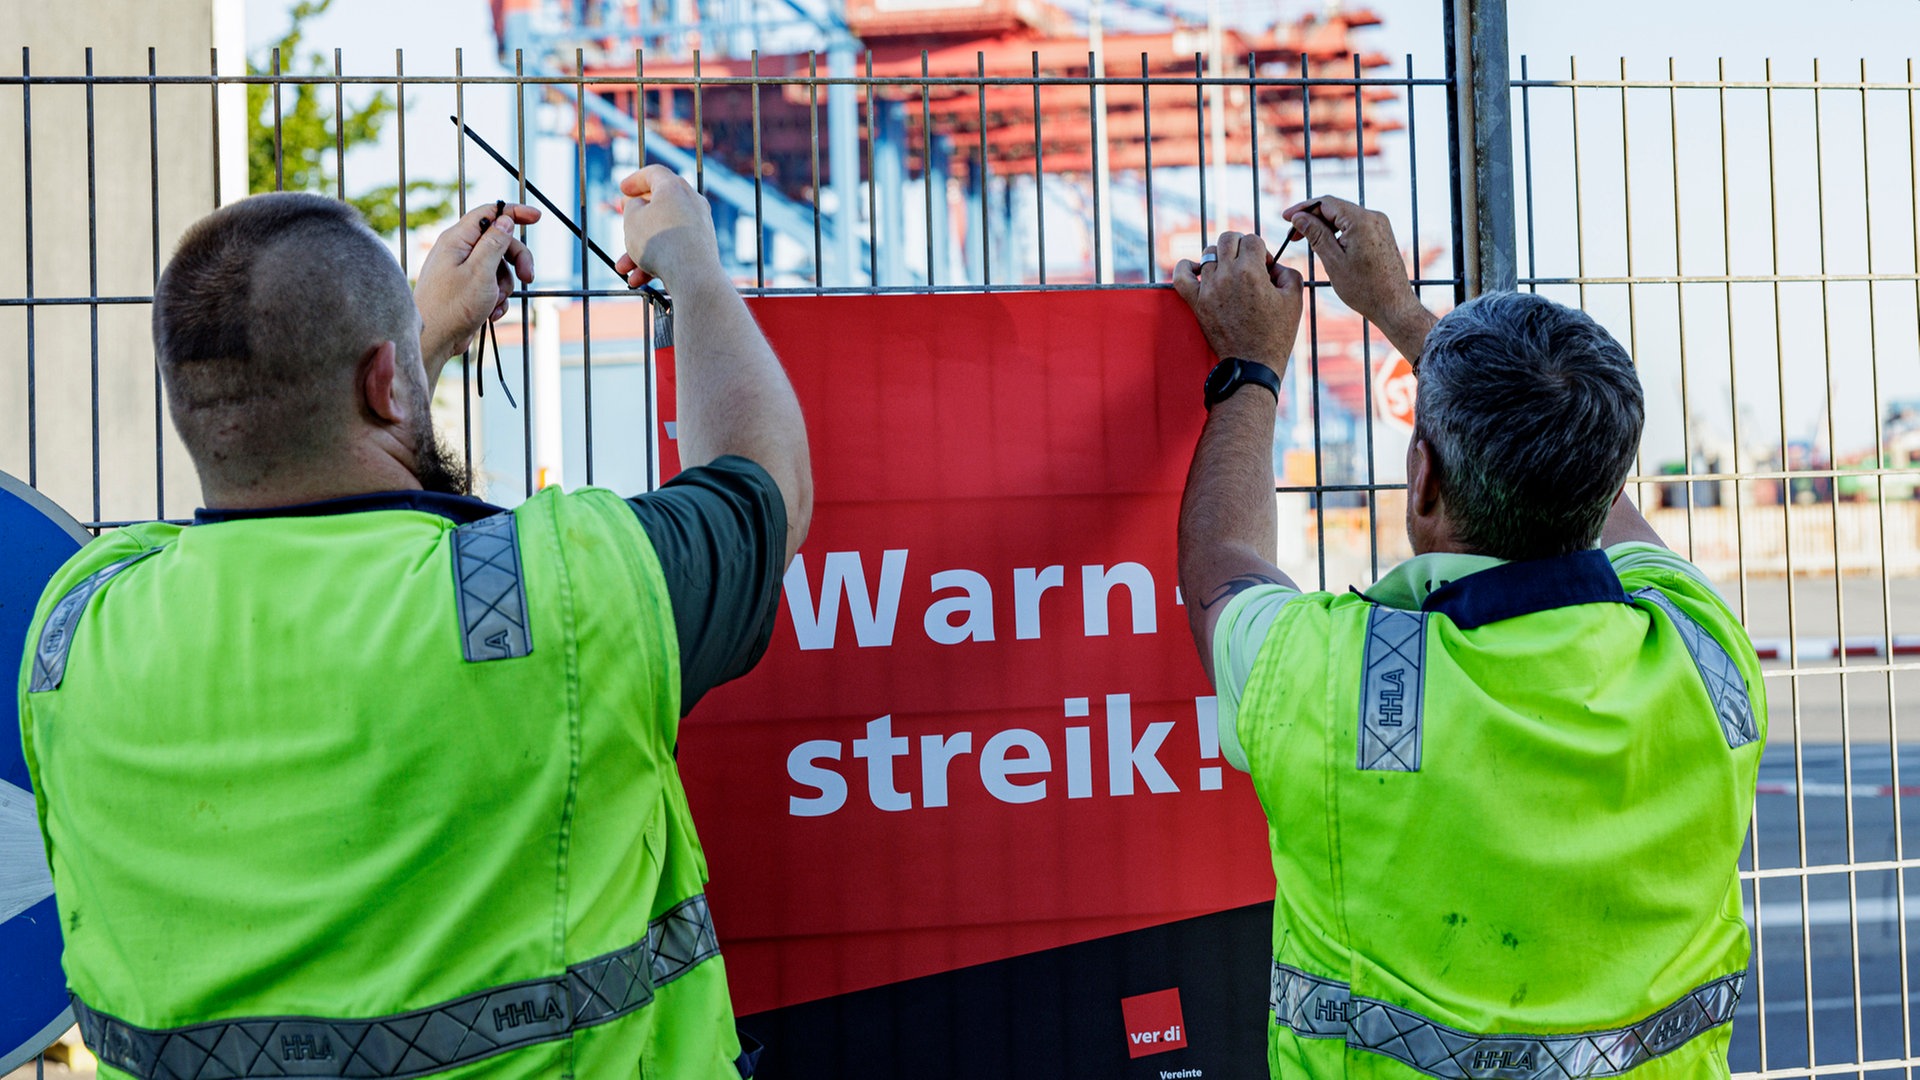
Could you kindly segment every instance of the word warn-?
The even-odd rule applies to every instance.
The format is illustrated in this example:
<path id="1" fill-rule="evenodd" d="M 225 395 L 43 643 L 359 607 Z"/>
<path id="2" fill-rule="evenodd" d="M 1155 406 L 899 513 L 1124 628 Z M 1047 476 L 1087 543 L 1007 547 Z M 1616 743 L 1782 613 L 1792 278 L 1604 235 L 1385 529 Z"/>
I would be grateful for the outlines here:
<path id="1" fill-rule="evenodd" d="M 894 640 L 909 553 L 905 548 L 883 551 L 877 588 L 870 593 L 860 552 L 838 551 L 824 554 L 818 598 L 810 586 L 804 556 L 795 556 L 784 576 L 784 590 L 801 651 L 829 649 L 836 645 L 843 596 L 859 648 L 891 646 Z M 967 568 L 933 572 L 928 583 L 935 597 L 923 615 L 923 629 L 929 639 L 943 645 L 996 640 L 993 590 L 986 576 Z M 1133 634 L 1156 634 L 1155 583 L 1151 572 L 1138 562 L 1123 562 L 1111 567 L 1091 563 L 1080 568 L 1082 628 L 1087 637 L 1105 637 L 1110 631 L 1109 592 L 1124 585 L 1129 599 Z M 1015 639 L 1039 639 L 1041 599 L 1048 590 L 1064 587 L 1065 565 L 1015 568 L 1012 575 Z"/>

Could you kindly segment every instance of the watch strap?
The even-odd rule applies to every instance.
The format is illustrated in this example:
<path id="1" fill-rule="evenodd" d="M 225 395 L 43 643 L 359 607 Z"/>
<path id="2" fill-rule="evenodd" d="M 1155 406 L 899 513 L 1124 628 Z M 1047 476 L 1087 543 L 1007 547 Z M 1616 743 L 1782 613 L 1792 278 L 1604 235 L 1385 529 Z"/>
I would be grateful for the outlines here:
<path id="1" fill-rule="evenodd" d="M 1281 389 L 1281 378 L 1272 368 L 1258 362 L 1235 357 L 1222 359 L 1209 374 L 1205 383 L 1205 405 L 1210 410 L 1249 383 L 1258 385 L 1272 393 L 1277 403 Z"/>

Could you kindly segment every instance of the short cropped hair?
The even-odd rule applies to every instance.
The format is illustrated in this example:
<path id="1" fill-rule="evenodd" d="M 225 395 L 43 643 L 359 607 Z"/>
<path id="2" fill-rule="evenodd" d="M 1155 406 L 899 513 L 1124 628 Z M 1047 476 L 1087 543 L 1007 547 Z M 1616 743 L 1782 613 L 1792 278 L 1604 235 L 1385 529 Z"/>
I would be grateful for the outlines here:
<path id="1" fill-rule="evenodd" d="M 1643 391 L 1631 358 L 1612 335 L 1585 313 L 1527 292 L 1485 293 L 1448 314 L 1429 333 L 1420 361 L 1416 428 L 1438 462 L 1439 489 L 1457 538 L 1475 552 L 1509 560 L 1535 559 L 1593 547 L 1636 454 L 1644 421 Z"/>
<path id="2" fill-rule="evenodd" d="M 370 349 L 389 339 L 399 345 L 403 360 L 418 348 L 416 316 L 405 277 L 393 256 L 347 203 L 309 194 L 274 192 L 237 201 L 198 221 L 186 232 L 157 286 L 153 307 L 154 340 L 173 420 L 201 472 L 244 487 L 337 446 L 360 408 L 353 384 L 358 361 Z"/>

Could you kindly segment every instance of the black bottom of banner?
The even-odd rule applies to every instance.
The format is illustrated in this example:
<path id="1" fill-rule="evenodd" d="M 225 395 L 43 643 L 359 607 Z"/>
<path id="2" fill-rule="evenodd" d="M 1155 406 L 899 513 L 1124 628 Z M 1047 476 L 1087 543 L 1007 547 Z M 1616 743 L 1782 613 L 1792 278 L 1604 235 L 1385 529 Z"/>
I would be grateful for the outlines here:
<path id="1" fill-rule="evenodd" d="M 764 1080 L 1180 1080 L 1263 1080 L 1267 1075 L 1265 1049 L 1272 907 L 1268 902 L 744 1017 L 740 1027 L 767 1045 L 755 1076 Z M 1158 1019 L 1152 1032 L 1129 1032 L 1121 1001 L 1177 987 L 1180 1031 L 1170 1032 L 1170 1020 Z M 1130 1051 L 1180 1039 L 1187 1045 L 1130 1058 Z M 1169 1003 L 1162 997 L 1139 1011 L 1160 1018 Z"/>

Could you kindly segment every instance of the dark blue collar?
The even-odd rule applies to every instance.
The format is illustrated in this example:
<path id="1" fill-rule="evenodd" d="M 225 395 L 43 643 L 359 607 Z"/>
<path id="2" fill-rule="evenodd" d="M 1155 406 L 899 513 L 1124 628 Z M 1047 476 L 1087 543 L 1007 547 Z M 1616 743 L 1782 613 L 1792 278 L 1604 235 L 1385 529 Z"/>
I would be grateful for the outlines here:
<path id="1" fill-rule="evenodd" d="M 1507 563 L 1468 575 L 1430 593 L 1421 607 L 1423 611 L 1444 614 L 1460 629 L 1471 629 L 1511 618 L 1557 608 L 1594 603 L 1631 603 L 1603 550 L 1589 549 L 1568 555 Z"/>
<path id="2" fill-rule="evenodd" d="M 476 521 L 501 512 L 502 508 L 472 497 L 414 490 L 370 493 L 300 504 L 268 508 L 235 510 L 202 508 L 195 511 L 194 524 L 201 525 L 266 518 L 321 516 L 387 510 L 410 510 L 439 515 L 460 524 Z"/>

